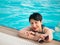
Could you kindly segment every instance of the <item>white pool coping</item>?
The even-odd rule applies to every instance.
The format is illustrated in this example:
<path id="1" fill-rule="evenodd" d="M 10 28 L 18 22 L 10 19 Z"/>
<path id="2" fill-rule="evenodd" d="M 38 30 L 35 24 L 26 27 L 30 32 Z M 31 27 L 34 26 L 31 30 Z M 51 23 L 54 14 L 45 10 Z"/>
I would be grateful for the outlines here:
<path id="1" fill-rule="evenodd" d="M 17 37 L 13 36 L 0 32 L 0 45 L 38 45 L 35 43 L 30 42 L 32 41 L 28 41 Z"/>

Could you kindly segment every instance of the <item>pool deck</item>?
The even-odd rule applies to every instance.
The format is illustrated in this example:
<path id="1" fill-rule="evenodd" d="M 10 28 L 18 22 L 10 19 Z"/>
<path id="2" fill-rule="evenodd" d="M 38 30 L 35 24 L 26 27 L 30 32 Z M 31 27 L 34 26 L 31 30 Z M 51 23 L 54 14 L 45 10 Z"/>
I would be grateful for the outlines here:
<path id="1" fill-rule="evenodd" d="M 0 26 L 0 32 L 6 33 L 6 34 L 14 36 L 24 40 L 24 41 L 28 39 L 26 39 L 20 38 L 18 35 L 18 31 L 14 29 L 8 28 L 9 27 Z M 41 43 L 43 44 L 30 40 L 29 39 L 30 43 L 32 41 L 33 44 L 42 45 L 60 45 L 60 42 L 56 41 L 53 40 L 52 42 L 48 43 Z M 28 42 L 27 40 L 26 44 Z M 21 43 L 20 45 L 22 45 Z"/>

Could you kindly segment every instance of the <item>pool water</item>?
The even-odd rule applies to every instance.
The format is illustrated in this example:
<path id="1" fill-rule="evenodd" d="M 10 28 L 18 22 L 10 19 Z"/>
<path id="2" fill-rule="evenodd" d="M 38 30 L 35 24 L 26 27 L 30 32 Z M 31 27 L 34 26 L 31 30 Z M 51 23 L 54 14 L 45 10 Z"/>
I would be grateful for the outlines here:
<path id="1" fill-rule="evenodd" d="M 30 25 L 29 20 L 28 21 L 30 14 L 32 14 L 34 12 L 39 12 L 43 17 L 43 21 L 42 21 L 45 26 L 51 27 L 55 27 L 60 21 L 60 0 L 0 0 L 0 25 L 5 26 L 19 30 Z"/>

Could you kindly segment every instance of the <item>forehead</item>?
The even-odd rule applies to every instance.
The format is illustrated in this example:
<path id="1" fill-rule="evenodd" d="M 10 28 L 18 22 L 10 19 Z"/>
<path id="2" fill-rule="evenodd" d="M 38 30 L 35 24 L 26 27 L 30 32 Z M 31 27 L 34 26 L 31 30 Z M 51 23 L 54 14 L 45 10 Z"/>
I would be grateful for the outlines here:
<path id="1" fill-rule="evenodd" d="M 30 22 L 41 22 L 33 19 L 32 20 L 31 18 Z"/>

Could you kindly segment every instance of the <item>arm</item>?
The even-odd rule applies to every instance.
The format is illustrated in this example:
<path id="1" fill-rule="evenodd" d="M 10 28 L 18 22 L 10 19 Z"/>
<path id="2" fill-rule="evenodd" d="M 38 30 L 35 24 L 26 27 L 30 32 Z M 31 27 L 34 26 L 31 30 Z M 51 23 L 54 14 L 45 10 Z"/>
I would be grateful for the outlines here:
<path id="1" fill-rule="evenodd" d="M 51 42 L 53 39 L 53 33 L 52 35 L 53 31 L 53 30 L 46 27 L 44 27 L 44 32 L 45 34 L 36 33 L 36 35 L 46 42 Z"/>
<path id="2" fill-rule="evenodd" d="M 53 33 L 52 29 L 50 29 L 46 27 L 44 29 L 45 34 L 46 34 L 49 36 L 48 40 L 44 40 L 47 42 L 51 42 L 53 39 Z"/>
<path id="3" fill-rule="evenodd" d="M 30 27 L 28 27 L 23 29 L 19 31 L 18 30 L 18 35 L 21 37 L 29 39 L 36 41 L 38 40 L 38 37 L 34 35 L 35 33 L 31 31 L 30 32 Z"/>
<path id="4" fill-rule="evenodd" d="M 30 27 L 26 27 L 28 28 L 24 28 L 19 31 L 18 30 L 18 34 L 20 37 L 27 38 L 28 38 L 28 32 L 30 29 Z"/>

